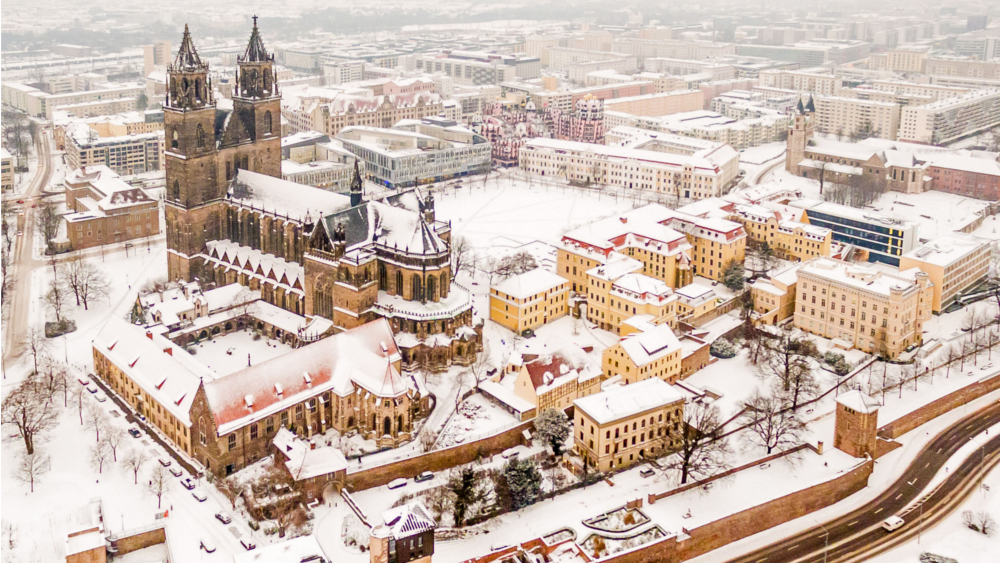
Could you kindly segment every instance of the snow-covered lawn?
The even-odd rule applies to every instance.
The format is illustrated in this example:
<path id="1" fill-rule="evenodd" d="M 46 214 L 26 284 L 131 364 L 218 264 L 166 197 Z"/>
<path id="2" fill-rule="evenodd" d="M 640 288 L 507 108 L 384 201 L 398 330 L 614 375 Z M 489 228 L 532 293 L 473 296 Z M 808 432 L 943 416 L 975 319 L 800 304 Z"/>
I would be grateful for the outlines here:
<path id="1" fill-rule="evenodd" d="M 481 395 L 473 394 L 460 405 L 438 437 L 434 449 L 441 449 L 460 444 L 496 433 L 503 429 L 517 425 L 519 421 L 505 410 L 496 405 Z"/>
<path id="2" fill-rule="evenodd" d="M 255 340 L 252 332 L 244 331 L 237 331 L 223 335 L 219 335 L 191 347 L 196 351 L 195 358 L 213 370 L 221 377 L 244 369 L 250 365 L 256 365 L 289 352 L 294 349 L 278 340 L 263 338 Z"/>

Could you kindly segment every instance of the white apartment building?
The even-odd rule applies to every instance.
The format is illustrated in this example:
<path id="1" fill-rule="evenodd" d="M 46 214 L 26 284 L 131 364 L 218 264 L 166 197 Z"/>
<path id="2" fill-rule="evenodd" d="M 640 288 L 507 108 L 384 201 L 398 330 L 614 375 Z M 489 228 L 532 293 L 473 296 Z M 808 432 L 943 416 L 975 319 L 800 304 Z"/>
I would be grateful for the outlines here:
<path id="1" fill-rule="evenodd" d="M 322 67 L 323 71 L 324 81 L 326 85 L 338 85 L 353 82 L 361 81 L 364 77 L 364 68 L 365 62 L 362 60 L 338 61 L 325 62 Z"/>
<path id="2" fill-rule="evenodd" d="M 701 90 L 678 90 L 676 91 L 619 98 L 605 99 L 604 104 L 605 110 L 616 111 L 645 116 L 659 116 L 692 111 L 702 109 L 704 102 L 704 97 Z"/>
<path id="3" fill-rule="evenodd" d="M 596 61 L 620 60 L 624 61 L 623 67 L 615 70 L 622 72 L 635 72 L 638 67 L 637 56 L 612 52 L 587 50 L 564 47 L 549 47 L 549 68 L 554 71 L 564 72 L 574 65 Z M 591 71 L 600 69 L 590 69 Z"/>
<path id="4" fill-rule="evenodd" d="M 390 128 L 360 127 L 345 127 L 336 134 L 345 149 L 358 156 L 365 164 L 365 176 L 372 181 L 393 189 L 435 182 L 457 177 L 485 173 L 491 165 L 491 146 L 487 139 L 451 121 L 440 119 L 402 120 Z"/>
<path id="5" fill-rule="evenodd" d="M 516 73 L 515 67 L 503 64 L 497 61 L 491 62 L 485 62 L 473 60 L 449 58 L 439 55 L 417 55 L 415 59 L 416 69 L 429 74 L 440 73 L 453 78 L 456 84 L 481 85 L 497 85 L 503 82 L 514 80 Z"/>
<path id="6" fill-rule="evenodd" d="M 536 138 L 527 142 L 519 151 L 519 166 L 523 171 L 544 176 L 552 176 L 570 181 L 587 183 L 591 182 L 630 189 L 644 190 L 694 200 L 720 196 L 732 183 L 738 173 L 738 152 L 727 145 L 719 145 L 687 155 L 660 151 L 665 147 L 655 147 L 650 144 L 639 144 L 636 148 L 600 145 L 542 138 Z M 684 139 L 689 144 L 694 139 Z"/>
<path id="7" fill-rule="evenodd" d="M 871 85 L 873 89 L 881 92 L 887 92 L 899 95 L 928 97 L 937 100 L 961 96 L 970 92 L 970 88 L 940 85 L 941 84 L 928 84 L 889 80 L 875 80 Z"/>
<path id="8" fill-rule="evenodd" d="M 1000 125 L 1000 89 L 975 90 L 965 95 L 944 99 L 930 104 L 902 108 L 899 137 L 900 140 L 938 145 L 951 142 Z"/>
<path id="9" fill-rule="evenodd" d="M 836 96 L 842 85 L 842 79 L 835 75 L 781 70 L 764 70 L 759 73 L 760 86 L 802 92 L 808 92 L 817 96 Z"/>
<path id="10" fill-rule="evenodd" d="M 703 60 L 694 60 L 659 57 L 651 57 L 644 60 L 644 71 L 679 76 L 708 73 L 711 77 L 709 81 L 731 80 L 736 78 L 736 71 L 733 65 Z"/>
<path id="11" fill-rule="evenodd" d="M 897 138 L 900 122 L 900 105 L 893 103 L 881 102 L 854 98 L 832 96 L 815 98 L 815 123 L 817 130 L 824 133 L 848 135 L 865 127 L 869 123 L 875 136 L 892 140 Z"/>
<path id="12" fill-rule="evenodd" d="M 640 116 L 622 112 L 604 111 L 605 128 L 609 133 L 619 126 L 628 126 L 653 131 L 670 133 L 729 145 L 738 150 L 785 140 L 790 121 L 790 115 L 774 115 L 751 119 L 738 120 L 710 111 L 701 110 L 656 117 Z M 606 134 L 606 143 L 611 144 Z"/>

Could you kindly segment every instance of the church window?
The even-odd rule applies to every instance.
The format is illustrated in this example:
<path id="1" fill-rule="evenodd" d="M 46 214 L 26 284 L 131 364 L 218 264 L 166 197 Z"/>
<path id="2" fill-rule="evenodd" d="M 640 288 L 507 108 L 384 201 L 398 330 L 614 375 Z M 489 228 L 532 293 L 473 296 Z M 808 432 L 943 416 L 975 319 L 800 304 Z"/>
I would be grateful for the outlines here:
<path id="1" fill-rule="evenodd" d="M 384 264 L 379 264 L 379 289 L 383 291 L 388 291 L 387 276 L 387 271 Z"/>
<path id="2" fill-rule="evenodd" d="M 179 140 L 178 135 L 176 130 L 174 130 L 172 134 L 171 147 L 175 149 L 180 147 L 179 146 Z"/>
<path id="3" fill-rule="evenodd" d="M 427 286 L 426 290 L 427 298 L 433 300 L 434 298 L 435 282 L 435 278 L 432 276 L 428 276 L 427 281 Z"/>
<path id="4" fill-rule="evenodd" d="M 179 201 L 180 199 L 180 194 L 179 181 L 175 180 L 172 187 L 172 197 L 175 201 Z"/>
<path id="5" fill-rule="evenodd" d="M 397 270 L 396 275 L 396 284 L 395 286 L 396 290 L 396 294 L 402 296 L 403 294 L 403 289 L 404 285 L 403 280 L 403 276 L 402 272 Z"/>
<path id="6" fill-rule="evenodd" d="M 447 295 L 448 281 L 447 273 L 442 273 L 440 276 L 440 296 L 443 300 Z"/>
<path id="7" fill-rule="evenodd" d="M 424 300 L 424 294 L 422 285 L 422 281 L 419 275 L 414 274 L 412 282 L 412 300 Z"/>
<path id="8" fill-rule="evenodd" d="M 264 132 L 269 134 L 272 133 L 272 115 L 270 111 L 266 111 L 264 115 L 263 124 Z"/>
<path id="9" fill-rule="evenodd" d="M 202 124 L 198 124 L 196 128 L 196 144 L 197 148 L 202 149 L 205 147 L 205 133 Z"/>

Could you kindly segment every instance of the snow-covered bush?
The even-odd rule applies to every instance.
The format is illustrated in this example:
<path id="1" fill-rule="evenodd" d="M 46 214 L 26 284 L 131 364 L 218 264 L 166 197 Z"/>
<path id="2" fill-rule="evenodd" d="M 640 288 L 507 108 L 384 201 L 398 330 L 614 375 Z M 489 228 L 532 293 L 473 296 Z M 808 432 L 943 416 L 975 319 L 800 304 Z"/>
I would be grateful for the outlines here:
<path id="1" fill-rule="evenodd" d="M 729 341 L 725 339 L 719 339 L 712 343 L 710 350 L 710 355 L 721 358 L 730 358 L 735 357 L 737 352 L 735 346 Z"/>

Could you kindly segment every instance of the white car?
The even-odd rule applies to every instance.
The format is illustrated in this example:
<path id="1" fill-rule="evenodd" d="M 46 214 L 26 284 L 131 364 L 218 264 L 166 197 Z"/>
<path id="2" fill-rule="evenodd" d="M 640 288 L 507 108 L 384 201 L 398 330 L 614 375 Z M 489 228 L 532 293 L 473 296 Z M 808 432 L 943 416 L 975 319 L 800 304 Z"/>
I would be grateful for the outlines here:
<path id="1" fill-rule="evenodd" d="M 407 485 L 407 480 L 404 478 L 397 478 L 388 483 L 387 487 L 390 489 L 395 489 L 403 487 Z"/>
<path id="2" fill-rule="evenodd" d="M 891 532 L 899 528 L 904 525 L 905 521 L 901 518 L 897 516 L 891 516 L 884 521 L 882 525 L 883 528 L 888 531 Z"/>
<path id="3" fill-rule="evenodd" d="M 207 496 L 203 491 L 199 490 L 196 490 L 192 492 L 192 496 L 197 500 L 200 502 L 204 502 L 207 500 Z"/>
<path id="4" fill-rule="evenodd" d="M 94 397 L 97 401 L 102 403 L 107 401 L 107 397 L 102 393 L 99 392 L 94 395 Z"/>
<path id="5" fill-rule="evenodd" d="M 212 553 L 216 551 L 216 547 L 213 541 L 208 537 L 202 537 L 200 541 L 201 543 L 200 547 L 208 553 Z"/>

